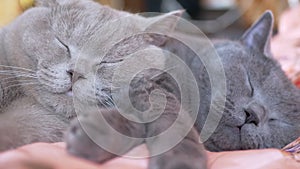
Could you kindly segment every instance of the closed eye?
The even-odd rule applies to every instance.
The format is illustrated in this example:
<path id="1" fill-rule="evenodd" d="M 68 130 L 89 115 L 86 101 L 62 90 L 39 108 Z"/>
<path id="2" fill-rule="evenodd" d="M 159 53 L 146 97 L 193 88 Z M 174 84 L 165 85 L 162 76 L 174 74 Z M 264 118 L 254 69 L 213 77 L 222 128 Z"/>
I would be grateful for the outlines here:
<path id="1" fill-rule="evenodd" d="M 67 51 L 69 57 L 71 57 L 71 52 L 69 46 L 67 45 L 57 37 L 56 38 L 56 39 L 62 47 L 64 47 Z"/>
<path id="2" fill-rule="evenodd" d="M 247 76 L 248 82 L 248 83 L 251 93 L 250 95 L 253 96 L 254 94 L 254 89 L 252 85 L 251 81 L 249 77 L 249 75 Z"/>
<path id="3" fill-rule="evenodd" d="M 119 59 L 117 60 L 105 61 L 101 61 L 97 66 L 105 65 L 112 66 L 119 63 L 124 61 L 124 59 Z"/>

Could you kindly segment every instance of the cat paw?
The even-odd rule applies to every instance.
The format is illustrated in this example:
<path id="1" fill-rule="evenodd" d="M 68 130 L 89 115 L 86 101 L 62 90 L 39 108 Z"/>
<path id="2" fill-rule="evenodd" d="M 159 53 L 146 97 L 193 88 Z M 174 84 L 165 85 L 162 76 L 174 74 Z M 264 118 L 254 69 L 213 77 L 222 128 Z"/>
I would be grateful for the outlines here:
<path id="1" fill-rule="evenodd" d="M 68 131 L 67 132 L 65 139 L 67 147 L 67 152 L 71 155 L 81 158 L 83 158 L 96 163 L 102 163 L 106 161 L 115 157 L 115 155 L 111 153 L 106 151 L 94 142 L 83 128 L 80 122 L 77 119 L 72 122 L 70 127 Z"/>

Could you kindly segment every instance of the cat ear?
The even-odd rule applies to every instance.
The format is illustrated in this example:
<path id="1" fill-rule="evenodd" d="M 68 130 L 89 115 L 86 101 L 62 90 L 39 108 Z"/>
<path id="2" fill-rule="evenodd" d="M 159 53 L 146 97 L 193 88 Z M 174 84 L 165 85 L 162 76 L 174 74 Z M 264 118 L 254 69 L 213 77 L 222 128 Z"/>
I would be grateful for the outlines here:
<path id="1" fill-rule="evenodd" d="M 241 39 L 242 43 L 249 47 L 253 49 L 259 50 L 259 51 L 264 53 L 266 56 L 270 56 L 271 52 L 270 51 L 270 42 L 272 35 L 274 18 L 272 12 L 270 11 L 266 11 L 260 18 L 257 22 L 252 25 L 250 29 L 248 29 L 242 37 Z"/>
<path id="2" fill-rule="evenodd" d="M 180 18 L 184 12 L 184 10 L 178 10 L 163 15 L 150 18 L 147 18 L 147 22 L 146 27 L 144 31 L 147 32 L 149 32 L 152 39 L 155 44 L 155 45 L 160 46 L 164 44 L 167 40 L 168 39 L 167 35 L 175 30 L 176 26 L 178 23 L 180 19 Z M 150 34 L 153 33 L 155 34 Z"/>

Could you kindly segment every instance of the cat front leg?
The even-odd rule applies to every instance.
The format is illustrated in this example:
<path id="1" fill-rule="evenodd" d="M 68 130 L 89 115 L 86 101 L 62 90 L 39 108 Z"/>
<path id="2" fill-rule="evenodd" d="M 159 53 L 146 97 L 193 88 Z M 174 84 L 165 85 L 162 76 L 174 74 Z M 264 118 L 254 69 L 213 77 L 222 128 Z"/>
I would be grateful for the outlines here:
<path id="1" fill-rule="evenodd" d="M 72 122 L 68 132 L 66 136 L 67 150 L 70 154 L 92 161 L 99 163 L 102 163 L 119 156 L 123 155 L 135 147 L 143 143 L 145 135 L 145 128 L 144 124 L 135 123 L 130 121 L 122 116 L 116 109 L 104 109 L 91 111 L 80 116 Z"/>
<path id="2" fill-rule="evenodd" d="M 207 161 L 203 145 L 199 141 L 199 137 L 198 133 L 192 125 L 188 119 L 186 122 L 185 118 L 182 118 L 177 121 L 176 120 L 180 115 L 172 113 L 168 113 L 168 109 L 160 118 L 153 122 L 148 124 L 147 129 L 147 136 L 146 143 L 151 155 L 149 166 L 149 169 L 206 169 L 206 161 Z M 183 131 L 191 127 L 186 136 Z M 184 116 L 185 116 L 188 115 L 186 112 Z"/>

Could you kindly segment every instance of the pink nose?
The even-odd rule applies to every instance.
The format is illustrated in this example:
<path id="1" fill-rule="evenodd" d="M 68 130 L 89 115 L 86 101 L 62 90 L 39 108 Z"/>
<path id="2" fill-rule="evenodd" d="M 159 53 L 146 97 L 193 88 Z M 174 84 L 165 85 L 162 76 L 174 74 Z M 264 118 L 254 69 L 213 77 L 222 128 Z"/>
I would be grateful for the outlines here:
<path id="1" fill-rule="evenodd" d="M 72 70 L 70 70 L 66 72 L 70 75 L 72 84 L 73 85 L 80 79 L 85 77 L 80 73 L 71 69 Z"/>

